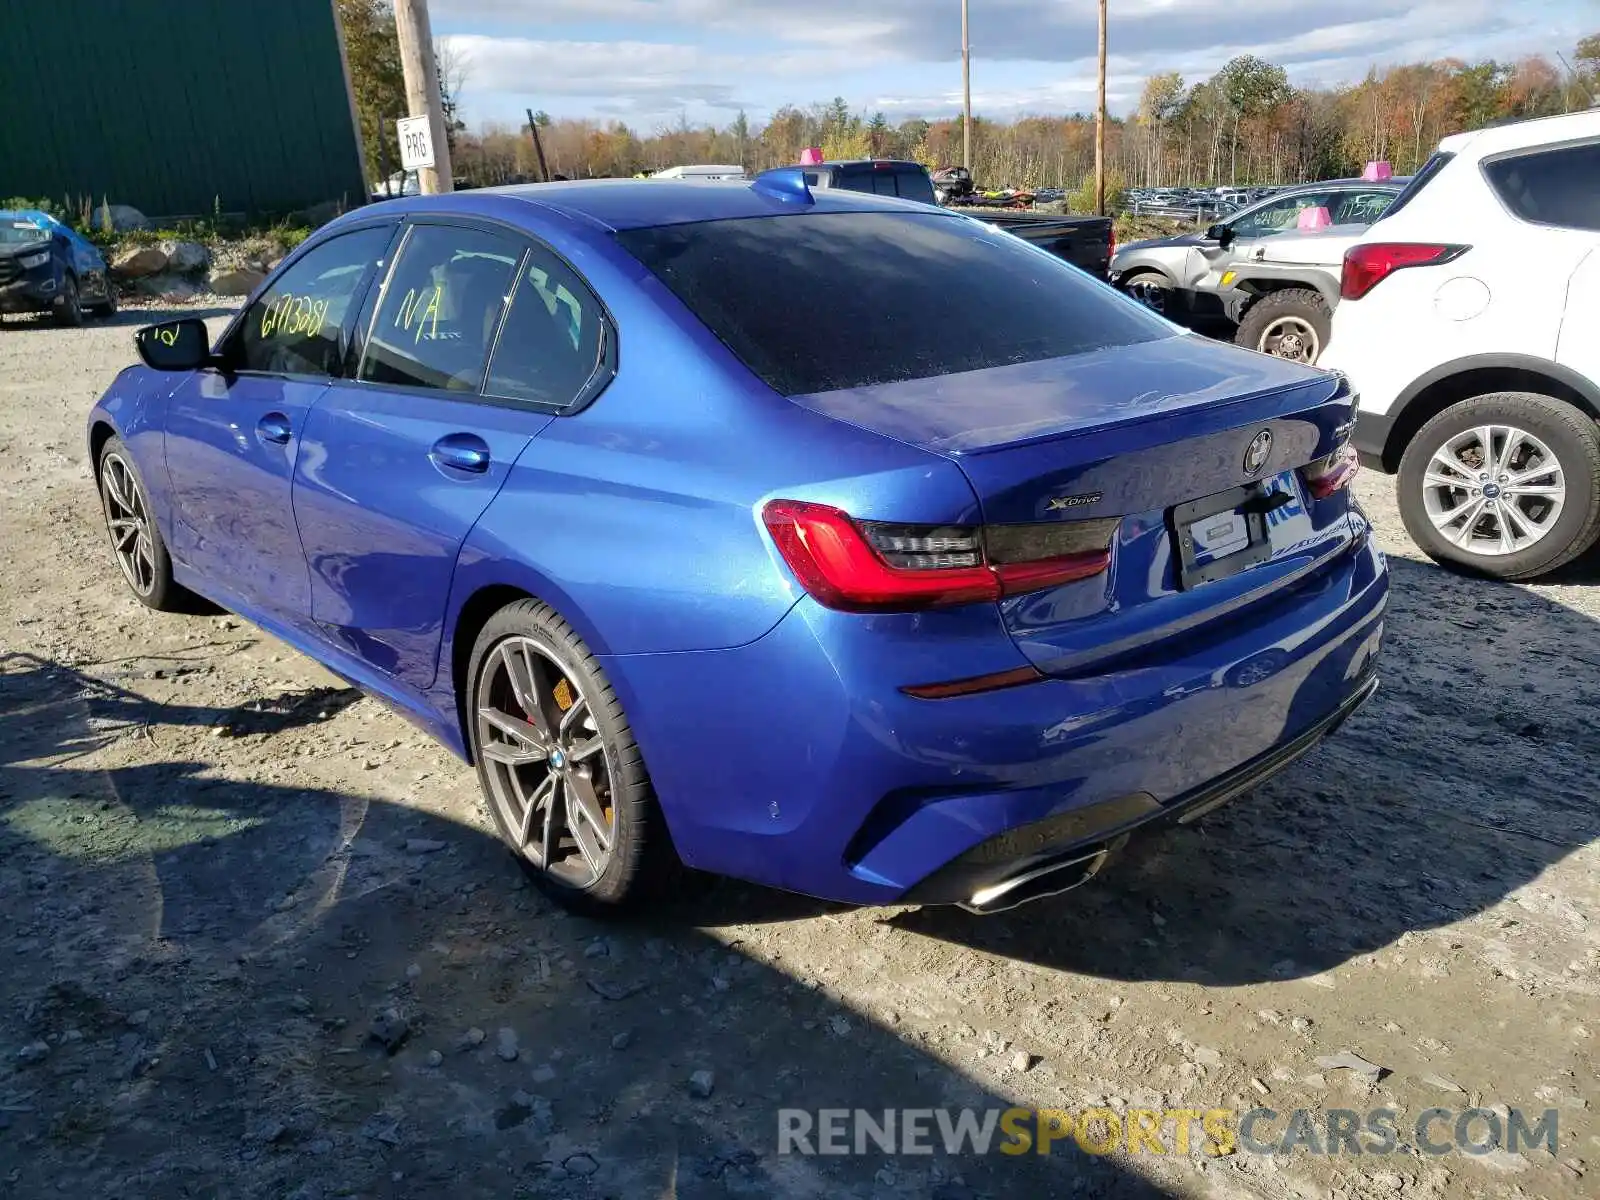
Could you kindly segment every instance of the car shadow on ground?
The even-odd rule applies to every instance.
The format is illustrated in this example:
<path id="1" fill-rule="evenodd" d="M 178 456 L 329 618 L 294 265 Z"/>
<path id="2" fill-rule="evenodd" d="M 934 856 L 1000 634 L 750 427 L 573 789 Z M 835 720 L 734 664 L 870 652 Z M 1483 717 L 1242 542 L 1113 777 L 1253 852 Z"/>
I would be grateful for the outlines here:
<path id="1" fill-rule="evenodd" d="M 1402 934 L 1458 922 L 1500 903 L 1551 865 L 1600 837 L 1600 811 L 1593 802 L 1593 764 L 1600 759 L 1600 733 L 1590 715 L 1600 700 L 1600 623 L 1533 590 L 1456 576 L 1431 565 L 1390 558 L 1393 580 L 1378 694 L 1345 727 L 1282 775 L 1192 827 L 1174 827 L 1135 843 L 1128 858 L 1082 888 L 997 917 L 977 918 L 956 909 L 907 910 L 891 919 L 902 930 L 1020 960 L 1112 979 L 1240 985 L 1313 975 L 1395 942 Z"/>
<path id="2" fill-rule="evenodd" d="M 931 1197 L 1158 1196 L 1165 1193 L 1110 1161 L 1057 1144 L 1050 1156 L 777 1156 L 779 1108 L 1006 1108 L 1006 1099 L 804 980 L 680 922 L 603 924 L 562 914 L 528 886 L 501 846 L 481 832 L 405 806 L 330 790 L 219 778 L 205 764 L 200 728 L 216 728 L 217 710 L 156 703 L 68 668 L 13 655 L 0 662 L 0 955 L 0 1005 L 18 1021 L 0 1067 L 0 1173 L 6 1195 L 294 1197 L 727 1196 Z M 271 773 L 272 733 L 327 718 L 343 692 L 279 704 L 280 724 L 234 730 L 261 748 L 262 775 Z M 93 753 L 121 762 L 118 741 L 138 739 L 137 765 L 100 771 L 86 764 Z M 691 1095 L 690 1078 L 711 1071 L 708 1096 Z"/>

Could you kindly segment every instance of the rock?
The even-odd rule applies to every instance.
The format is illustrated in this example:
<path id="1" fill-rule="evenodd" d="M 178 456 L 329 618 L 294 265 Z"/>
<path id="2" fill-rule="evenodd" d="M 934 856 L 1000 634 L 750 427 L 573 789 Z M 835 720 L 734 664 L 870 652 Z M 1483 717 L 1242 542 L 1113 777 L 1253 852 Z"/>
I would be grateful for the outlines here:
<path id="1" fill-rule="evenodd" d="M 619 1051 L 627 1049 L 632 1043 L 634 1035 L 632 1030 L 624 1029 L 613 1035 L 610 1043 L 612 1048 Z"/>
<path id="2" fill-rule="evenodd" d="M 1213 1048 L 1202 1046 L 1196 1046 L 1191 1056 L 1193 1060 L 1201 1065 L 1211 1069 L 1219 1069 L 1222 1065 L 1222 1057 L 1219 1051 Z"/>
<path id="3" fill-rule="evenodd" d="M 1433 1088 L 1458 1093 L 1465 1094 L 1465 1089 L 1453 1081 L 1440 1075 L 1430 1073 L 1420 1077 L 1420 1082 Z"/>
<path id="4" fill-rule="evenodd" d="M 108 224 L 113 232 L 126 232 L 150 228 L 150 223 L 147 217 L 139 210 L 131 206 L 118 204 L 102 204 L 95 209 L 92 218 L 93 228 L 103 231 Z"/>
<path id="5" fill-rule="evenodd" d="M 1304 1017 L 1298 1016 L 1291 1019 L 1290 1024 L 1292 1029 L 1296 1032 L 1303 1033 L 1309 1031 L 1313 1023 L 1311 1019 Z"/>
<path id="6" fill-rule="evenodd" d="M 1384 1068 L 1348 1050 L 1343 1050 L 1335 1054 L 1316 1058 L 1315 1065 L 1326 1070 L 1347 1069 L 1363 1077 L 1370 1083 L 1377 1083 L 1389 1072 Z"/>
<path id="7" fill-rule="evenodd" d="M 578 1153 L 566 1158 L 562 1164 L 567 1173 L 576 1177 L 585 1178 L 594 1174 L 598 1171 L 599 1165 L 593 1157 L 585 1153 Z"/>
<path id="8" fill-rule="evenodd" d="M 288 1004 L 291 1011 L 301 1015 L 308 1015 L 313 1011 L 313 1005 L 309 998 L 302 994 L 296 993 L 289 998 Z"/>
<path id="9" fill-rule="evenodd" d="M 441 1066 L 443 1062 L 443 1054 L 437 1049 L 429 1050 L 425 1059 L 426 1065 L 433 1068 Z"/>
<path id="10" fill-rule="evenodd" d="M 369 1036 L 376 1041 L 391 1055 L 399 1050 L 411 1033 L 409 1020 L 396 1009 L 386 1009 L 373 1018 L 369 1028 Z"/>
<path id="11" fill-rule="evenodd" d="M 502 1061 L 509 1062 L 516 1061 L 519 1056 L 518 1038 L 516 1032 L 508 1027 L 502 1027 L 497 1032 L 497 1039 L 496 1054 Z"/>
<path id="12" fill-rule="evenodd" d="M 835 1015 L 828 1022 L 829 1029 L 835 1036 L 842 1037 L 848 1036 L 851 1031 L 851 1025 L 847 1018 L 841 1015 Z"/>
<path id="13" fill-rule="evenodd" d="M 247 296 L 255 290 L 265 278 L 264 273 L 246 269 L 237 269 L 211 274 L 206 287 L 214 294 L 225 296 Z"/>
<path id="14" fill-rule="evenodd" d="M 28 1066 L 42 1061 L 49 1055 L 51 1048 L 47 1043 L 41 1040 L 28 1043 L 18 1051 L 16 1057 L 18 1062 Z"/>
<path id="15" fill-rule="evenodd" d="M 398 1122 L 395 1117 L 381 1113 L 376 1113 L 365 1121 L 359 1131 L 362 1136 L 391 1146 L 400 1145 L 401 1139 Z"/>
<path id="16" fill-rule="evenodd" d="M 471 1027 L 457 1040 L 457 1049 L 465 1051 L 482 1045 L 486 1039 L 485 1031 L 477 1027 Z"/>
<path id="17" fill-rule="evenodd" d="M 412 838 L 405 841 L 404 848 L 405 852 L 412 854 L 431 854 L 446 850 L 447 843 L 439 840 L 420 838 Z"/>
<path id="18" fill-rule="evenodd" d="M 209 265 L 211 252 L 204 246 L 194 241 L 173 241 L 163 243 L 161 247 L 166 256 L 168 270 L 180 273 L 200 271 Z"/>
<path id="19" fill-rule="evenodd" d="M 1019 1073 L 1025 1073 L 1031 1070 L 1037 1061 L 1034 1055 L 1026 1051 L 1018 1050 L 1012 1055 L 1011 1062 L 1012 1069 Z"/>
<path id="20" fill-rule="evenodd" d="M 405 974 L 407 979 L 414 980 L 420 977 L 422 969 L 419 963 L 410 963 L 406 969 Z"/>
<path id="21" fill-rule="evenodd" d="M 547 1064 L 542 1064 L 531 1072 L 530 1078 L 533 1082 L 542 1084 L 552 1082 L 556 1077 L 556 1070 Z"/>
<path id="22" fill-rule="evenodd" d="M 694 1072 L 688 1080 L 687 1087 L 690 1096 L 699 1099 L 707 1099 L 713 1094 L 715 1081 L 713 1071 L 703 1069 Z"/>
<path id="23" fill-rule="evenodd" d="M 1376 1191 L 1391 1193 L 1398 1193 L 1404 1188 L 1405 1182 L 1402 1176 L 1394 1172 L 1386 1171 L 1378 1171 L 1371 1176 L 1371 1183 Z"/>
<path id="24" fill-rule="evenodd" d="M 160 274 L 168 268 L 168 256 L 158 247 L 147 246 L 127 248 L 115 255 L 110 263 L 114 274 L 123 279 L 140 279 Z"/>
<path id="25" fill-rule="evenodd" d="M 604 939 L 598 939 L 584 948 L 584 958 L 597 958 L 608 957 L 610 953 L 610 947 Z"/>
<path id="26" fill-rule="evenodd" d="M 1262 1095 L 1270 1094 L 1270 1087 L 1258 1077 L 1252 1077 L 1250 1082 L 1253 1089 Z"/>

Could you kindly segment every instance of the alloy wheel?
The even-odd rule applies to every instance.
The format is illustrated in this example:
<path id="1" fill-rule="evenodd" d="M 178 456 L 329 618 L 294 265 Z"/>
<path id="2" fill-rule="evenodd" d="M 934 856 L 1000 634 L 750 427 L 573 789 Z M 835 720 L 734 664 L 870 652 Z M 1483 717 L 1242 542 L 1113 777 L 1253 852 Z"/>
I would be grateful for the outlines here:
<path id="1" fill-rule="evenodd" d="M 101 464 L 101 487 L 106 518 L 115 557 L 128 583 L 140 597 L 147 598 L 154 592 L 157 579 L 156 559 L 147 504 L 132 469 L 118 453 L 107 453 Z"/>
<path id="2" fill-rule="evenodd" d="M 607 870 L 616 841 L 616 816 L 605 744 L 590 702 L 578 678 L 563 666 L 553 650 L 537 638 L 518 634 L 502 640 L 489 653 L 481 670 L 475 703 L 479 753 L 483 761 L 490 798 L 518 853 L 552 878 L 577 890 L 591 888 Z"/>
<path id="3" fill-rule="evenodd" d="M 1544 538 L 1555 524 L 1566 502 L 1566 484 L 1562 465 L 1544 441 L 1521 429 L 1506 425 L 1482 425 L 1455 434 L 1433 451 L 1422 480 L 1425 512 L 1437 531 L 1459 549 L 1476 555 L 1497 556 L 1521 552 Z"/>
<path id="4" fill-rule="evenodd" d="M 1302 317 L 1287 315 L 1273 320 L 1263 331 L 1257 348 L 1265 353 L 1299 362 L 1314 363 L 1320 354 L 1320 339 L 1312 323 Z"/>

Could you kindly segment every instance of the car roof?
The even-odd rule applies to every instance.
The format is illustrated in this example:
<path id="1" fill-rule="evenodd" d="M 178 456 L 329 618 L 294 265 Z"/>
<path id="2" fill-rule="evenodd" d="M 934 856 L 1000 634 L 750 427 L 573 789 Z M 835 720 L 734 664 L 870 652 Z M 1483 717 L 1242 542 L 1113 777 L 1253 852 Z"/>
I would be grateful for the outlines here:
<path id="1" fill-rule="evenodd" d="M 941 211 L 920 203 L 850 191 L 819 189 L 813 193 L 813 203 L 800 208 L 794 201 L 741 181 L 629 180 L 613 179 L 514 185 L 429 196 L 411 197 L 383 202 L 385 211 L 409 213 L 504 215 L 503 199 L 512 199 L 611 231 L 700 222 L 805 213 L 886 212 L 924 215 Z"/>
<path id="2" fill-rule="evenodd" d="M 1443 138 L 1438 146 L 1441 152 L 1481 159 L 1499 153 L 1600 136 L 1600 108 L 1592 108 L 1584 111 L 1500 124 Z"/>

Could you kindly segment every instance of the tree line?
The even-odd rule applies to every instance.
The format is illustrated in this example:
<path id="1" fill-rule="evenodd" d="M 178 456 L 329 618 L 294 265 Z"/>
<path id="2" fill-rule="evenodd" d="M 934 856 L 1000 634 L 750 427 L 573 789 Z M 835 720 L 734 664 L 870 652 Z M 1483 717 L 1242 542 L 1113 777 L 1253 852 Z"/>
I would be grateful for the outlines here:
<path id="1" fill-rule="evenodd" d="M 1293 88 L 1283 68 L 1250 55 L 1235 57 L 1209 78 L 1189 82 L 1174 71 L 1146 79 L 1135 114 L 1107 121 L 1108 190 L 1134 185 L 1273 184 L 1357 174 L 1368 161 L 1387 160 L 1399 175 L 1416 170 L 1443 136 L 1499 122 L 1576 111 L 1600 103 L 1600 33 L 1551 58 L 1537 53 L 1512 62 L 1444 60 L 1373 68 L 1360 83 L 1330 88 Z M 533 114 L 550 172 L 571 178 L 624 177 L 691 163 L 737 163 L 752 171 L 797 162 L 804 147 L 818 146 L 828 158 L 893 157 L 915 159 L 933 168 L 960 164 L 960 119 L 890 121 L 883 112 L 858 112 L 843 98 L 807 106 L 785 105 L 760 125 L 741 112 L 727 125 L 692 125 L 685 119 L 646 131 L 615 121 Z M 999 121 L 975 116 L 972 134 L 973 171 L 982 186 L 1076 190 L 1093 181 L 1094 115 L 1076 113 Z M 380 160 L 394 165 L 393 118 L 406 110 L 397 49 L 389 53 L 394 24 L 387 0 L 338 0 L 370 175 L 377 179 Z M 539 178 L 529 124 L 486 123 L 471 131 L 455 119 L 453 99 L 469 81 L 471 65 L 440 55 L 454 167 L 459 180 L 480 187 Z"/>

